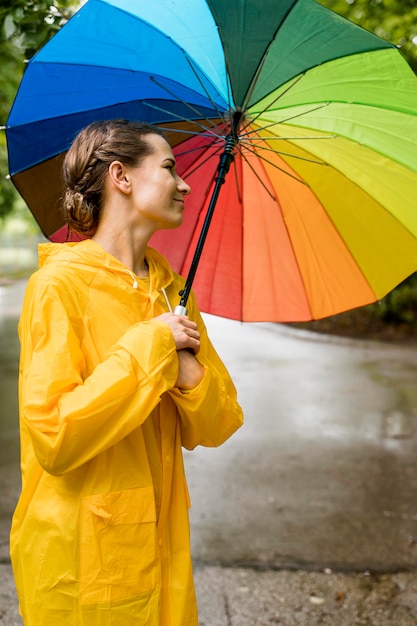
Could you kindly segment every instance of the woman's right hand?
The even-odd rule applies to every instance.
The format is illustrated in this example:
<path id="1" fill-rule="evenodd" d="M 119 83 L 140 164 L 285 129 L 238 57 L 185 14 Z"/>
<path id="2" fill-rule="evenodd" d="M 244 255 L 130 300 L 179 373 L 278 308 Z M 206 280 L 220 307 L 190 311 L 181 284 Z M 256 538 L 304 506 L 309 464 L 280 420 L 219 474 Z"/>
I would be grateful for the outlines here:
<path id="1" fill-rule="evenodd" d="M 185 316 L 179 315 L 172 313 L 165 313 L 155 318 L 156 319 L 162 321 L 168 325 L 171 329 L 177 350 L 190 349 L 195 355 L 200 351 L 200 334 L 197 328 L 197 324 Z"/>

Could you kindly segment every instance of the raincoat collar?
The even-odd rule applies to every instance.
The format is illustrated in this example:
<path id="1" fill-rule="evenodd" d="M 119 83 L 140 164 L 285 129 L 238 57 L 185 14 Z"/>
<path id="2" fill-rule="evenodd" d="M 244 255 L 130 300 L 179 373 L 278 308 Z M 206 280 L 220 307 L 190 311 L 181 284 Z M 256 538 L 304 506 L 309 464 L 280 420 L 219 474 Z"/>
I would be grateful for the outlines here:
<path id="1" fill-rule="evenodd" d="M 146 252 L 146 258 L 149 268 L 149 279 L 139 278 L 128 268 L 111 254 L 106 251 L 97 243 L 89 238 L 80 242 L 52 243 L 40 244 L 38 248 L 39 268 L 53 263 L 59 265 L 77 265 L 100 269 L 106 269 L 118 275 L 130 284 L 136 289 L 143 285 L 149 280 L 151 291 L 159 291 L 167 287 L 174 280 L 174 274 L 167 260 L 153 248 L 147 247 Z"/>

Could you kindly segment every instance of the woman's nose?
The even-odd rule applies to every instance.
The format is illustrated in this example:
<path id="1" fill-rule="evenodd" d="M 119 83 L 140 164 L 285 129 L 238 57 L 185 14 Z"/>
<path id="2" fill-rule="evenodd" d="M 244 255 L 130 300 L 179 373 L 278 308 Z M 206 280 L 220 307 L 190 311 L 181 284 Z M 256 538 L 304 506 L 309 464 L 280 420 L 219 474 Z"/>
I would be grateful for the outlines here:
<path id="1" fill-rule="evenodd" d="M 183 179 L 179 176 L 178 177 L 178 182 L 177 187 L 181 192 L 183 195 L 187 195 L 190 194 L 191 190 L 191 188 L 189 184 Z"/>

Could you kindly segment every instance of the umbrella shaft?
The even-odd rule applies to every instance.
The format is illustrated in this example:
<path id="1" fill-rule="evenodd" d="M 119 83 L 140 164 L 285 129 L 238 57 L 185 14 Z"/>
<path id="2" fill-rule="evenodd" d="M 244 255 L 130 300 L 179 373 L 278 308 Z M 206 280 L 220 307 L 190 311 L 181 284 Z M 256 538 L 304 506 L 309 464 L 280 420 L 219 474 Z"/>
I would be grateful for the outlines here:
<path id="1" fill-rule="evenodd" d="M 237 140 L 236 133 L 232 133 L 227 136 L 225 148 L 220 158 L 214 188 L 202 229 L 200 235 L 193 258 L 184 288 L 180 293 L 180 306 L 185 308 L 191 291 L 192 285 L 201 255 L 208 232 L 210 224 L 217 201 L 221 186 L 225 182 L 225 178 L 229 170 L 231 164 L 234 159 L 234 150 Z"/>

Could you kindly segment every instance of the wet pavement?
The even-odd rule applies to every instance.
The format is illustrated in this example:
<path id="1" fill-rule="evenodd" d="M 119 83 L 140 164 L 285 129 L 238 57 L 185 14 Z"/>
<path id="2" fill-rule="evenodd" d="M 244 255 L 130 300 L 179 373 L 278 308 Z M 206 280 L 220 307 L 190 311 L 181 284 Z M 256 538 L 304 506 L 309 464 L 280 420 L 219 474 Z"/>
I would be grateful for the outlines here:
<path id="1" fill-rule="evenodd" d="M 262 563 L 277 567 L 300 565 L 333 567 L 340 569 L 368 569 L 382 571 L 413 567 L 417 564 L 417 482 L 416 463 L 417 441 L 417 352 L 414 348 L 332 338 L 304 332 L 280 325 L 240 325 L 211 317 L 208 323 L 211 335 L 238 386 L 247 424 L 226 445 L 216 451 L 202 449 L 186 455 L 188 474 L 193 505 L 192 514 L 194 534 L 193 553 L 197 559 L 212 562 L 220 559 L 222 563 Z"/>
<path id="2" fill-rule="evenodd" d="M 416 460 L 417 438 L 417 345 L 402 346 L 322 336 L 276 324 L 243 324 L 206 315 L 209 334 L 235 380 L 246 419 L 244 427 L 219 449 L 198 449 L 184 454 L 191 497 L 192 547 L 201 626 L 329 625 L 417 626 L 417 483 Z M 23 281 L 0 287 L 0 626 L 20 625 L 7 550 L 10 518 L 19 491 L 17 404 L 18 345 L 16 327 L 24 285 Z"/>

